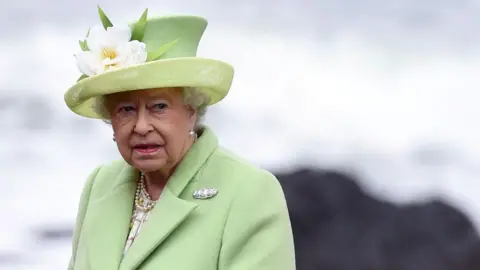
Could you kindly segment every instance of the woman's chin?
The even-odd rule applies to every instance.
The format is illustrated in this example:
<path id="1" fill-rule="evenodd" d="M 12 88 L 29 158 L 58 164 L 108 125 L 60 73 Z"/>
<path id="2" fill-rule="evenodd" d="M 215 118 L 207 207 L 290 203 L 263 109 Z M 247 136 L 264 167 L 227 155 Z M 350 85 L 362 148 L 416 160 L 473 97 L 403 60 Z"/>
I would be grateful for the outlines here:
<path id="1" fill-rule="evenodd" d="M 156 158 L 154 159 L 138 159 L 134 160 L 132 165 L 137 169 L 143 172 L 147 172 L 158 171 L 165 167 L 167 159 L 165 158 Z"/>

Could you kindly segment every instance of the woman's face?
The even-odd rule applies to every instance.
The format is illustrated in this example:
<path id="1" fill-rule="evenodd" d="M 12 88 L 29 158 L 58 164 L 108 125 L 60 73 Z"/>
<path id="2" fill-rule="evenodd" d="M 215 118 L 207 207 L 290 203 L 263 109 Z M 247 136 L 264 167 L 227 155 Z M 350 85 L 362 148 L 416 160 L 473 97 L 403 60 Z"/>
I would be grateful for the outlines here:
<path id="1" fill-rule="evenodd" d="M 196 118 L 196 111 L 182 102 L 182 93 L 180 88 L 164 88 L 158 89 L 131 91 L 107 95 L 105 105 L 110 114 L 115 139 L 120 153 L 127 163 L 143 172 L 164 171 L 170 172 L 183 157 L 191 145 L 194 138 L 188 133 L 193 129 Z"/>

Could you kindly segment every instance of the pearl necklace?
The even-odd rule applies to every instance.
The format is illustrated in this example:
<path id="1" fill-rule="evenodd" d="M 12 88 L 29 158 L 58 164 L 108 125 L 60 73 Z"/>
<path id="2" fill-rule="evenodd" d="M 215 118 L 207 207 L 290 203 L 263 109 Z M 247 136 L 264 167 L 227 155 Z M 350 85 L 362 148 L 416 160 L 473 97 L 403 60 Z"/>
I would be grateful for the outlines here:
<path id="1" fill-rule="evenodd" d="M 141 173 L 140 178 L 138 182 L 135 198 L 135 205 L 137 209 L 146 212 L 152 210 L 155 205 L 157 201 L 151 199 L 151 198 L 146 189 L 144 181 L 144 173 Z M 144 206 L 144 197 L 147 201 L 147 202 L 146 206 Z"/>
<path id="2" fill-rule="evenodd" d="M 145 185 L 145 177 L 143 173 L 141 173 L 139 181 L 138 180 L 134 204 L 135 204 L 135 208 L 132 215 L 130 226 L 130 231 L 125 245 L 123 254 L 124 256 L 131 246 L 139 233 L 141 228 L 143 224 L 147 221 L 150 210 L 152 210 L 156 203 L 156 201 L 152 200 L 147 191 Z"/>

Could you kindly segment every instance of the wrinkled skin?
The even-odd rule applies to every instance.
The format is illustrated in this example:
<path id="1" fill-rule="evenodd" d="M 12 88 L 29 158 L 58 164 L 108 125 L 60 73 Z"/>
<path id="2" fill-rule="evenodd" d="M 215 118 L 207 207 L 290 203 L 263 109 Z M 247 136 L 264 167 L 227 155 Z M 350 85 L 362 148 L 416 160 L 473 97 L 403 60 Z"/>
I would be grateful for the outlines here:
<path id="1" fill-rule="evenodd" d="M 183 103 L 181 88 L 163 88 L 158 89 L 140 90 L 117 93 L 106 96 L 105 104 L 110 115 L 115 140 L 120 153 L 124 160 L 129 164 L 145 174 L 148 187 L 156 184 L 160 185 L 165 182 L 191 146 L 195 138 L 188 133 L 194 128 L 196 120 L 196 110 Z"/>

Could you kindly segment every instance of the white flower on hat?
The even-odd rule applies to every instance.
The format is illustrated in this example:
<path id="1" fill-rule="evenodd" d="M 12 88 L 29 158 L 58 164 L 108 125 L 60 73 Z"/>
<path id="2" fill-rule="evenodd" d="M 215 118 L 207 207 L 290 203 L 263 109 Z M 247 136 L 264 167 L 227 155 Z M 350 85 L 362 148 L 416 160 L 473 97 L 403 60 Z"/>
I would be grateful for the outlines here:
<path id="1" fill-rule="evenodd" d="M 179 40 L 177 39 L 172 41 L 152 50 L 151 47 L 147 53 L 146 45 L 143 41 L 144 34 L 146 30 L 148 9 L 145 10 L 140 18 L 132 28 L 126 25 L 114 26 L 102 9 L 98 5 L 98 12 L 103 26 L 95 26 L 89 30 L 85 39 L 78 41 L 82 51 L 75 55 L 77 66 L 83 75 L 78 79 L 81 80 L 87 77 L 100 74 L 109 71 L 132 66 L 159 59 L 166 52 Z"/>
<path id="2" fill-rule="evenodd" d="M 75 55 L 78 68 L 85 76 L 91 76 L 103 73 L 108 71 L 140 64 L 145 63 L 147 59 L 147 53 L 145 43 L 135 40 L 131 40 L 132 36 L 132 31 L 130 27 L 126 25 L 124 26 L 112 26 L 108 27 L 96 26 L 91 29 L 84 43 L 88 49 L 81 52 Z"/>

